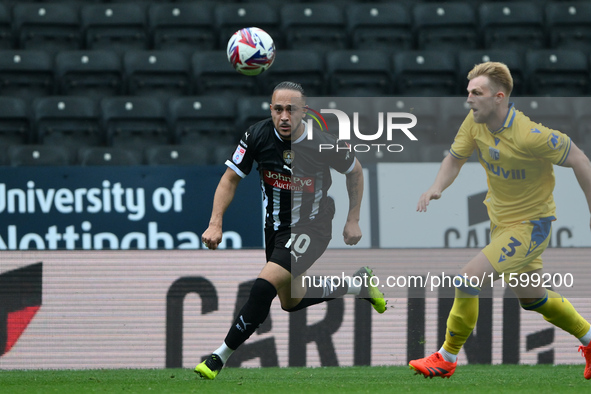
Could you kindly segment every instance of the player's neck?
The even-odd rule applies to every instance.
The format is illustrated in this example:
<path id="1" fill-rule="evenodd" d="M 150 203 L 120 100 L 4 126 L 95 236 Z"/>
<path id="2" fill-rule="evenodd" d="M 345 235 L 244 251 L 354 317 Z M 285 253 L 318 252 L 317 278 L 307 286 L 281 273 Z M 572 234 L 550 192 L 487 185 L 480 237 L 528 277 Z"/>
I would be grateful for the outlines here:
<path id="1" fill-rule="evenodd" d="M 496 114 L 492 120 L 486 123 L 488 130 L 492 132 L 495 132 L 501 129 L 504 125 L 510 108 L 507 106 L 502 106 L 496 113 Z"/>

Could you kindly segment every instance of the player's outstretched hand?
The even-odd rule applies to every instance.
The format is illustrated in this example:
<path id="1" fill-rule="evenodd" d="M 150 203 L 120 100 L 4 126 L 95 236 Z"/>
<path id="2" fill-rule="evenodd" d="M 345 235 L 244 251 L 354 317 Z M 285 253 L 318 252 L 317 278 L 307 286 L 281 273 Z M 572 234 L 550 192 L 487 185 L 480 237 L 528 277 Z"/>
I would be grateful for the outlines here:
<path id="1" fill-rule="evenodd" d="M 202 241 L 209 249 L 213 250 L 217 249 L 218 245 L 221 243 L 222 237 L 222 228 L 215 226 L 209 226 L 202 235 Z"/>
<path id="2" fill-rule="evenodd" d="M 347 221 L 344 228 L 343 233 L 344 240 L 345 244 L 350 245 L 355 245 L 359 242 L 362 237 L 361 229 L 360 228 L 358 222 L 354 221 Z"/>
<path id="3" fill-rule="evenodd" d="M 433 189 L 429 189 L 424 193 L 420 196 L 417 206 L 417 211 L 420 212 L 426 212 L 430 200 L 436 200 L 440 198 L 441 196 L 441 192 Z"/>

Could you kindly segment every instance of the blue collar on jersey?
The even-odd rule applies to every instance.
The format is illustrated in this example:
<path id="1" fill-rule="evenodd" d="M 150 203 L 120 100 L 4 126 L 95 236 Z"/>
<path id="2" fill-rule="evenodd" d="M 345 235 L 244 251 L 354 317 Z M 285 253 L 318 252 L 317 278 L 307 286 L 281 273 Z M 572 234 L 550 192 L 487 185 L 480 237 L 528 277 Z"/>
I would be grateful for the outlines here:
<path id="1" fill-rule="evenodd" d="M 498 134 L 500 133 L 507 128 L 511 127 L 516 114 L 516 111 L 514 107 L 514 103 L 510 101 L 509 106 L 509 110 L 505 119 L 502 127 L 499 129 L 495 131 L 490 131 L 492 135 L 493 134 Z"/>

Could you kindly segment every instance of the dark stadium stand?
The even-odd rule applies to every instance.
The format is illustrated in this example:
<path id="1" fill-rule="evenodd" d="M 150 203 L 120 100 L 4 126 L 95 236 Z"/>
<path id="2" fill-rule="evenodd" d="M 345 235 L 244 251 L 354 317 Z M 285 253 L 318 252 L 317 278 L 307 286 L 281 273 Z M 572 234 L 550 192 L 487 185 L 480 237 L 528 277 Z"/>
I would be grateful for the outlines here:
<path id="1" fill-rule="evenodd" d="M 0 146 L 5 147 L 12 145 L 17 145 L 31 143 L 35 142 L 32 133 L 32 123 L 27 102 L 23 99 L 15 97 L 0 96 Z"/>
<path id="2" fill-rule="evenodd" d="M 78 50 L 76 51 L 67 51 L 59 52 L 55 58 L 54 70 L 57 86 L 57 90 L 58 94 L 67 95 L 84 95 L 97 98 L 120 95 L 124 94 L 125 88 L 123 78 L 123 68 L 121 56 L 114 51 L 104 50 Z"/>
<path id="3" fill-rule="evenodd" d="M 504 61 L 513 72 L 515 99 L 531 96 L 578 97 L 568 109 L 561 102 L 553 107 L 543 100 L 523 101 L 531 116 L 565 130 L 578 143 L 591 145 L 587 99 L 591 94 L 591 3 L 587 1 L 537 0 L 502 1 L 494 0 L 382 0 L 292 1 L 285 3 L 269 0 L 180 1 L 176 0 L 42 0 L 32 1 L 0 0 L 0 147 L 2 155 L 0 165 L 31 165 L 63 163 L 64 155 L 51 149 L 56 146 L 67 150 L 67 163 L 88 165 L 139 164 L 219 164 L 248 124 L 270 115 L 267 108 L 272 88 L 281 81 L 293 79 L 302 83 L 308 96 L 457 97 L 459 104 L 444 102 L 440 105 L 452 107 L 436 128 L 427 113 L 421 114 L 422 140 L 430 143 L 413 153 L 413 160 L 439 160 L 463 116 L 467 72 L 479 61 Z M 226 43 L 233 32 L 248 25 L 262 28 L 273 36 L 278 55 L 273 66 L 259 77 L 244 77 L 233 70 L 226 58 Z"/>
<path id="4" fill-rule="evenodd" d="M 196 2 L 192 3 L 155 3 L 150 4 L 148 11 L 148 25 L 153 49 L 173 50 L 180 51 L 187 55 L 189 55 L 198 50 L 212 50 L 217 48 L 218 42 L 214 27 L 213 12 L 213 7 L 211 3 Z"/>
<path id="5" fill-rule="evenodd" d="M 471 4 L 464 2 L 444 3 L 420 3 L 413 7 L 414 34 L 416 38 L 417 47 L 421 49 L 452 50 L 459 47 L 466 49 L 474 49 L 480 47 L 480 40 L 478 32 L 478 26 L 475 9 Z"/>
<path id="6" fill-rule="evenodd" d="M 129 51 L 123 55 L 123 71 L 128 95 L 170 97 L 188 95 L 192 93 L 190 64 L 188 59 L 181 51 L 163 50 L 145 50 L 141 51 Z"/>
<path id="7" fill-rule="evenodd" d="M 150 48 L 149 38 L 147 30 L 147 13 L 143 4 L 138 4 L 134 2 L 122 3 L 96 4 L 82 5 L 80 11 L 82 28 L 83 30 L 85 48 L 90 49 L 104 49 L 113 50 L 122 53 L 129 50 L 139 49 L 140 50 Z"/>
<path id="8" fill-rule="evenodd" d="M 392 2 L 390 3 L 355 3 L 351 4 L 346 7 L 347 34 L 349 35 L 351 47 L 355 49 L 377 49 L 389 53 L 395 51 L 413 49 L 412 21 L 409 9 L 399 2 Z"/>
<path id="9" fill-rule="evenodd" d="M 32 103 L 32 111 L 33 129 L 36 143 L 43 145 L 62 146 L 75 150 L 84 146 L 101 146 L 106 143 L 105 136 L 101 128 L 98 100 L 88 96 L 48 96 L 36 98 Z"/>
<path id="10" fill-rule="evenodd" d="M 45 4 L 33 3 L 19 3 L 14 6 L 12 24 L 17 42 L 18 47 L 24 49 L 39 49 L 52 52 L 56 52 L 62 50 L 75 50 L 81 48 L 82 38 L 80 20 L 77 6 L 65 3 L 49 3 Z"/>
<path id="11" fill-rule="evenodd" d="M 582 51 L 574 49 L 543 49 L 541 50 L 534 50 L 527 52 L 525 60 L 526 74 L 528 78 L 528 90 L 532 96 L 581 96 L 586 94 L 589 90 L 590 81 L 589 66 L 589 57 Z"/>
<path id="12" fill-rule="evenodd" d="M 328 95 L 337 96 L 359 96 L 363 97 L 384 96 L 388 95 L 392 90 L 390 57 L 385 53 L 380 51 L 372 50 L 354 49 L 356 50 L 335 50 L 327 54 L 326 59 L 326 74 L 328 89 Z"/>
<path id="13" fill-rule="evenodd" d="M 219 49 L 225 49 L 228 41 L 233 34 L 238 30 L 245 27 L 254 26 L 263 29 L 273 37 L 274 44 L 278 47 L 284 47 L 283 42 L 283 35 L 279 23 L 279 17 L 277 7 L 263 3 L 251 3 L 247 4 L 241 3 L 231 3 L 227 4 L 221 4 L 215 8 L 215 23 L 218 33 Z"/>
<path id="14" fill-rule="evenodd" d="M 0 95 L 20 97 L 26 99 L 31 99 L 36 97 L 50 95 L 55 93 L 54 75 L 53 56 L 48 52 L 40 50 L 10 49 L 0 50 Z"/>
<path id="15" fill-rule="evenodd" d="M 106 136 L 106 145 L 129 149 L 142 150 L 147 146 L 164 145 L 172 143 L 172 135 L 169 131 L 167 120 L 167 113 L 164 102 L 156 97 L 138 96 L 121 96 L 103 98 L 100 103 L 101 111 L 101 120 Z"/>
<path id="16" fill-rule="evenodd" d="M 173 136 L 173 142 L 178 145 L 197 146 L 206 146 L 215 145 L 215 141 L 226 143 L 235 142 L 239 136 L 235 128 L 237 115 L 235 99 L 224 96 L 187 96 L 171 98 L 168 102 L 168 120 Z"/>

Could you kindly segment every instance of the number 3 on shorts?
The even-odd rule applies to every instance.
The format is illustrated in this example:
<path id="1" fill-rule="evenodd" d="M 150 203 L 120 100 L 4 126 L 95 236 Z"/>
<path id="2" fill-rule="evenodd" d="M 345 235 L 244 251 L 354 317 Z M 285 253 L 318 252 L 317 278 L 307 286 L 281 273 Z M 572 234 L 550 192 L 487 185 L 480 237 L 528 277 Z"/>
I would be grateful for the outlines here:
<path id="1" fill-rule="evenodd" d="M 305 253 L 309 246 L 311 241 L 310 237 L 306 234 L 298 234 L 292 233 L 290 239 L 284 246 L 289 249 L 293 245 L 294 251 L 301 254 Z"/>

